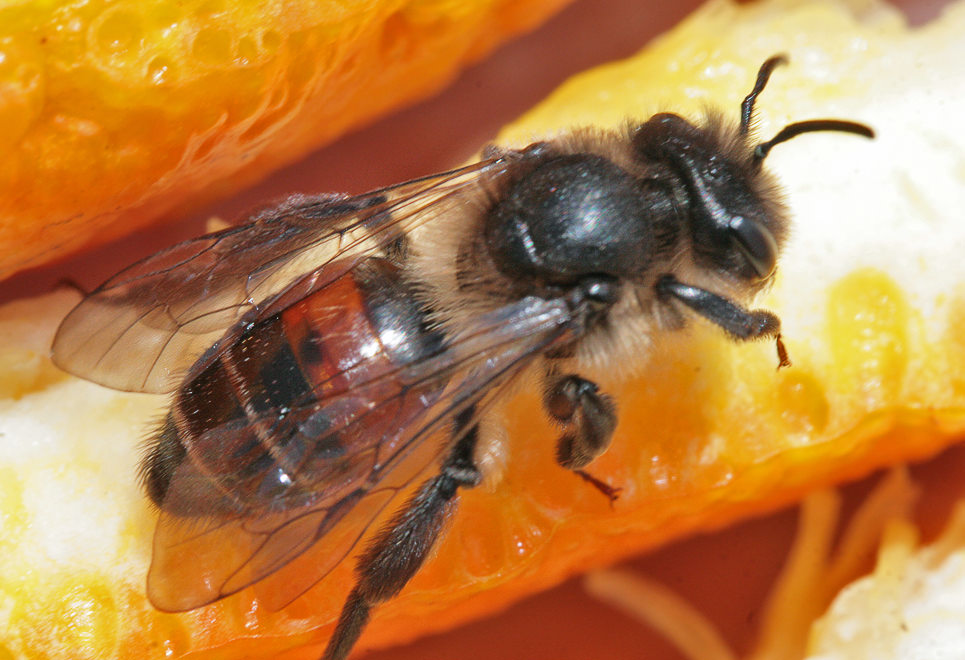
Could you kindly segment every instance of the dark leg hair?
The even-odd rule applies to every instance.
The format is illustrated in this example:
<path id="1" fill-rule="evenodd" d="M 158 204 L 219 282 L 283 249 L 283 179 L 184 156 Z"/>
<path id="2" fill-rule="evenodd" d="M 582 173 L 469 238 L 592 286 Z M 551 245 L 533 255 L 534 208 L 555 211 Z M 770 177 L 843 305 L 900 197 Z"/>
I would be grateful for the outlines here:
<path id="1" fill-rule="evenodd" d="M 322 660 L 345 660 L 368 622 L 372 607 L 397 595 L 424 563 L 458 501 L 457 492 L 460 487 L 475 487 L 482 478 L 474 462 L 473 455 L 477 441 L 478 427 L 472 419 L 474 410 L 470 409 L 457 418 L 455 432 L 459 437 L 437 476 L 427 480 L 374 539 L 358 560 L 356 585 L 344 605 L 337 625 Z"/>
<path id="2" fill-rule="evenodd" d="M 557 443 L 556 461 L 563 467 L 573 471 L 613 501 L 617 498 L 619 491 L 582 470 L 586 466 L 609 447 L 617 421 L 616 406 L 610 397 L 600 392 L 597 384 L 574 374 L 561 376 L 551 371 L 547 376 L 547 387 L 544 393 L 544 406 L 551 417 L 565 427 Z"/>

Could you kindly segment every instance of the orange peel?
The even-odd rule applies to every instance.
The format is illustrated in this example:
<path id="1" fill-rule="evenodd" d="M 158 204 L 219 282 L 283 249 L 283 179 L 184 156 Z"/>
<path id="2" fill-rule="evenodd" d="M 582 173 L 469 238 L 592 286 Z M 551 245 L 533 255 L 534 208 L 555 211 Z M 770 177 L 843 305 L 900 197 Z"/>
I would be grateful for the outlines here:
<path id="1" fill-rule="evenodd" d="M 436 92 L 462 69 L 510 37 L 537 25 L 569 0 L 467 0 L 461 3 L 432 0 L 309 0 L 258 2 L 251 0 L 149 0 L 94 0 L 87 2 L 8 3 L 0 8 L 0 263 L 0 278 L 132 231 L 161 216 L 229 193 L 388 111 Z"/>

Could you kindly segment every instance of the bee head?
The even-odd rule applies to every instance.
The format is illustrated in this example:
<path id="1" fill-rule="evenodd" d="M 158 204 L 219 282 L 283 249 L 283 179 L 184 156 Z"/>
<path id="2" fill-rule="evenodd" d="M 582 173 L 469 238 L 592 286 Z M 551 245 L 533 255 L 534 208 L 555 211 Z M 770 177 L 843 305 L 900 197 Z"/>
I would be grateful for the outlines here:
<path id="1" fill-rule="evenodd" d="M 655 115 L 636 129 L 632 137 L 635 150 L 643 161 L 662 164 L 670 171 L 667 181 L 677 206 L 690 221 L 689 229 L 695 258 L 707 267 L 723 271 L 748 283 L 762 283 L 772 276 L 786 232 L 785 222 L 763 176 L 762 163 L 774 146 L 803 133 L 819 131 L 839 131 L 874 137 L 871 129 L 859 123 L 836 120 L 811 120 L 788 125 L 770 140 L 751 146 L 750 131 L 756 98 L 764 88 L 774 68 L 787 61 L 784 56 L 769 58 L 760 68 L 755 86 L 743 102 L 736 140 L 728 140 L 719 130 L 697 127 L 675 114 L 663 113 Z"/>

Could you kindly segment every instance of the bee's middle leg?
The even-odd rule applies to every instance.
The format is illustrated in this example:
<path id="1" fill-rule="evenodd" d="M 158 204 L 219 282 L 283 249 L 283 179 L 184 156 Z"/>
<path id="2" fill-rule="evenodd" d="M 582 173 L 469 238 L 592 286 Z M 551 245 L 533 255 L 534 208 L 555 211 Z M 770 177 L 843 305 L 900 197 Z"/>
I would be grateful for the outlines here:
<path id="1" fill-rule="evenodd" d="M 616 406 L 611 397 L 599 391 L 597 384 L 575 374 L 560 375 L 552 370 L 547 375 L 547 382 L 543 397 L 544 406 L 550 416 L 563 427 L 563 432 L 557 442 L 556 459 L 561 466 L 574 472 L 599 490 L 612 501 L 618 497 L 619 491 L 582 470 L 609 447 L 617 421 Z"/>

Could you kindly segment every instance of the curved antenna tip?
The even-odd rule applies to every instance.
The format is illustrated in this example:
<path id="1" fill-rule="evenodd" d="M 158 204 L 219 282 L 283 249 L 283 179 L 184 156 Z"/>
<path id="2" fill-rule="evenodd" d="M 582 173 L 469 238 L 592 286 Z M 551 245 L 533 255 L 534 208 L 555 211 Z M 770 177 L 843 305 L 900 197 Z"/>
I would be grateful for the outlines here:
<path id="1" fill-rule="evenodd" d="M 765 159 L 773 147 L 804 133 L 824 131 L 832 131 L 849 133 L 871 139 L 875 138 L 875 133 L 872 128 L 862 123 L 845 120 L 829 119 L 815 119 L 789 124 L 779 131 L 774 137 L 767 141 L 759 144 L 754 148 L 753 157 L 758 164 Z"/>

